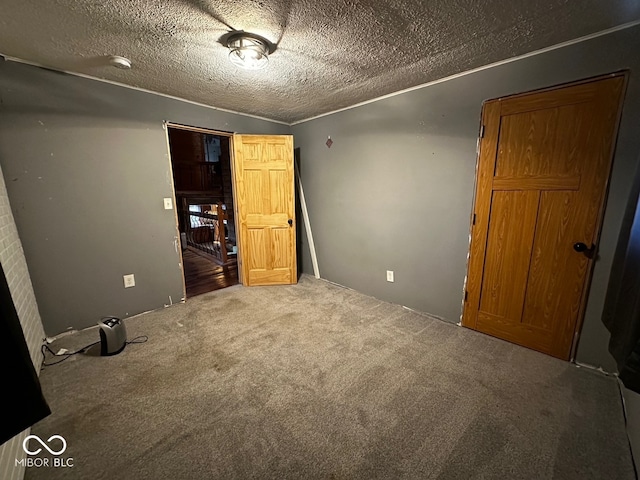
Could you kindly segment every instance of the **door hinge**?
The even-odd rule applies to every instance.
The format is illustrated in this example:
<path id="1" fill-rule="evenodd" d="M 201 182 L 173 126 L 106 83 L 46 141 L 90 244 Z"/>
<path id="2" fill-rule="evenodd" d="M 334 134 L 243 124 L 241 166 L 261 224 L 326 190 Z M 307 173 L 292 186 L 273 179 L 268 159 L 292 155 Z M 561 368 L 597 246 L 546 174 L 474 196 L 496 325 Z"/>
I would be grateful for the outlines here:
<path id="1" fill-rule="evenodd" d="M 469 291 L 465 290 L 464 299 L 465 302 L 468 301 L 468 292 Z"/>
<path id="2" fill-rule="evenodd" d="M 476 223 L 476 215 L 474 212 L 472 219 L 472 225 L 475 225 Z"/>
<path id="3" fill-rule="evenodd" d="M 484 138 L 485 132 L 485 125 L 481 125 L 479 134 L 479 138 Z"/>

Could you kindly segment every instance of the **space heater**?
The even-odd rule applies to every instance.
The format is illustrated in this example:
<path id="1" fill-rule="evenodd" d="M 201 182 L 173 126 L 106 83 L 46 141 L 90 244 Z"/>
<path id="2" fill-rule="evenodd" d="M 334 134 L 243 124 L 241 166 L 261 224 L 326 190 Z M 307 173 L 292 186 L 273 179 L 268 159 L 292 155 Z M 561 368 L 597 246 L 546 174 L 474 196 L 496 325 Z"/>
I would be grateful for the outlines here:
<path id="1" fill-rule="evenodd" d="M 121 319 L 114 317 L 104 317 L 98 324 L 100 328 L 100 351 L 101 356 L 109 356 L 118 354 L 125 348 L 127 341 L 126 329 L 124 323 Z"/>

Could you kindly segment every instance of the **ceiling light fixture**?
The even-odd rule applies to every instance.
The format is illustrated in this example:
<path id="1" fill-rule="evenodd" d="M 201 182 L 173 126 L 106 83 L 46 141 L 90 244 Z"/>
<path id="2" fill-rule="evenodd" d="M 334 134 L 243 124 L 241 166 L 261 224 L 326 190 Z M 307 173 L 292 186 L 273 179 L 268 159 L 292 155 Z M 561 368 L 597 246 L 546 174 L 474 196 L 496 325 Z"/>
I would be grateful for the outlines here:
<path id="1" fill-rule="evenodd" d="M 232 63 L 242 68 L 252 70 L 257 70 L 265 67 L 268 63 L 268 56 L 273 50 L 269 41 L 257 35 L 244 32 L 239 32 L 231 34 L 227 39 L 227 46 L 230 50 L 229 57 Z"/>
<path id="2" fill-rule="evenodd" d="M 127 58 L 120 56 L 113 55 L 108 58 L 110 65 L 120 69 L 127 70 L 131 68 L 131 61 Z"/>

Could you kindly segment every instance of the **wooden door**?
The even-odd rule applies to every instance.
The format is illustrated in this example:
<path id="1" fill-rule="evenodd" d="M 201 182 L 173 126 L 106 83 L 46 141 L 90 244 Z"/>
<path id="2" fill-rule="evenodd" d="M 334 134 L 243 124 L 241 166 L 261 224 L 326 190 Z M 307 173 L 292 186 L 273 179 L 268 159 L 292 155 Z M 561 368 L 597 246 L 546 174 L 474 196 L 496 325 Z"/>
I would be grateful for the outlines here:
<path id="1" fill-rule="evenodd" d="M 239 236 L 240 268 L 242 283 L 246 286 L 292 284 L 297 282 L 295 220 L 293 147 L 293 136 L 234 135 L 234 172 L 236 199 L 236 207 Z"/>
<path id="2" fill-rule="evenodd" d="M 486 102 L 483 109 L 483 133 L 480 145 L 466 294 L 462 324 L 470 328 L 564 359 L 569 359 L 576 326 L 583 312 L 597 241 L 608 182 L 624 83 L 624 75 L 613 75 L 605 78 L 554 89 L 515 96 Z"/>

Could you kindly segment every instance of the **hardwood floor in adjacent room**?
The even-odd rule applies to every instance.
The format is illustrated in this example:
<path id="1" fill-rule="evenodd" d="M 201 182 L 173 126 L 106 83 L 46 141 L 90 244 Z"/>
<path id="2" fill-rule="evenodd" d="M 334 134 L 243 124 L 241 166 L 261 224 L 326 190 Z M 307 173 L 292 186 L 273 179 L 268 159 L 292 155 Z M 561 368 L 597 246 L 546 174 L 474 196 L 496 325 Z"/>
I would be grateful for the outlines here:
<path id="1" fill-rule="evenodd" d="M 221 266 L 206 258 L 206 254 L 197 252 L 188 247 L 183 252 L 183 258 L 187 298 L 228 287 L 239 283 L 238 278 L 237 262 L 227 266 Z"/>

